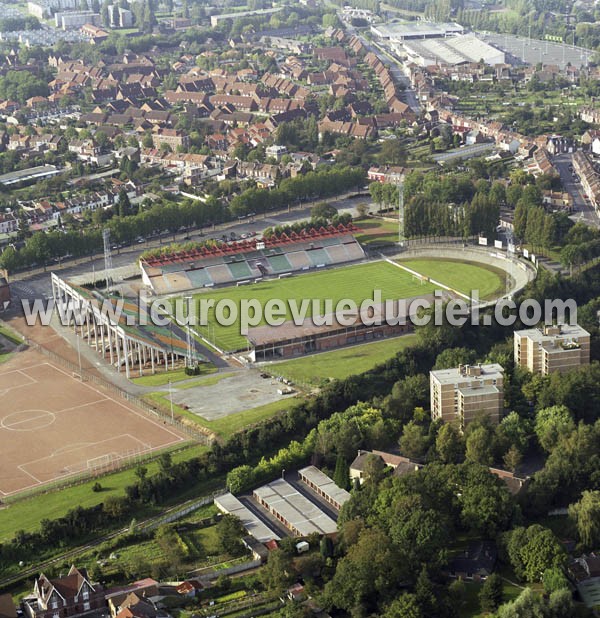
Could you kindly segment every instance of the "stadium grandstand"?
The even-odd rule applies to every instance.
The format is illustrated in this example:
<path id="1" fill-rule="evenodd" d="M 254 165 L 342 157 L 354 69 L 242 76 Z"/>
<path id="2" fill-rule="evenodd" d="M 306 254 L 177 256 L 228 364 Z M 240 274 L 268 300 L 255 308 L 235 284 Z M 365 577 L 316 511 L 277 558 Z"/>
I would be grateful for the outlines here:
<path id="1" fill-rule="evenodd" d="M 351 224 L 331 226 L 255 239 L 220 244 L 213 247 L 206 246 L 196 249 L 140 259 L 143 283 L 158 295 L 177 293 L 200 288 L 223 286 L 243 282 L 251 282 L 266 277 L 281 276 L 289 273 L 314 269 L 362 260 L 365 256 L 364 251 L 353 235 L 359 230 Z"/>
<path id="2" fill-rule="evenodd" d="M 167 326 L 159 326 L 153 323 L 146 309 L 133 300 L 114 296 L 104 296 L 97 292 L 64 280 L 52 272 L 51 277 L 54 302 L 63 315 L 70 315 L 70 323 L 76 334 L 84 340 L 120 372 L 124 369 L 128 379 L 135 370 L 141 377 L 147 370 L 153 374 L 158 369 L 168 370 L 184 364 L 191 354 L 193 363 L 207 362 L 207 358 L 199 352 L 199 346 L 192 342 L 193 348 L 188 352 L 186 333 L 173 321 Z"/>

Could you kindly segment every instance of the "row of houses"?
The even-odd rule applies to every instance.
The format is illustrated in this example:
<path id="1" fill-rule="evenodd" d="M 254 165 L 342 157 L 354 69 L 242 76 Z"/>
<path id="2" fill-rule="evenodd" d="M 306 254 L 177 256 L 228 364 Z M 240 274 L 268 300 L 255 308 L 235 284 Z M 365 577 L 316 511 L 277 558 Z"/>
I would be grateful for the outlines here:
<path id="1" fill-rule="evenodd" d="M 579 175 L 583 189 L 588 198 L 597 211 L 600 206 L 600 176 L 596 170 L 587 153 L 578 150 L 574 155 L 572 161 L 574 171 Z"/>

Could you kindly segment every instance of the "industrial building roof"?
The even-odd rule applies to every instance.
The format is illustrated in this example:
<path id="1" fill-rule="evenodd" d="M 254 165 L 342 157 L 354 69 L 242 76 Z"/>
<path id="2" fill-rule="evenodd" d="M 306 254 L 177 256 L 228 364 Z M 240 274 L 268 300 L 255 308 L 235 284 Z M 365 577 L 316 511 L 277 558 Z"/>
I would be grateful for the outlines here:
<path id="1" fill-rule="evenodd" d="M 307 536 L 315 532 L 322 534 L 331 534 L 337 532 L 337 523 L 327 515 L 317 506 L 296 490 L 293 486 L 283 479 L 278 479 L 253 491 L 254 495 L 265 504 L 275 514 L 279 515 L 286 525 L 291 528 L 301 536 Z"/>
<path id="2" fill-rule="evenodd" d="M 336 504 L 342 505 L 351 497 L 349 492 L 341 488 L 328 476 L 314 466 L 308 466 L 298 471 L 299 477 L 303 476 L 317 487 L 325 495 L 332 499 Z"/>
<path id="3" fill-rule="evenodd" d="M 376 36 L 398 40 L 413 38 L 438 37 L 443 37 L 449 34 L 460 34 L 465 30 L 462 26 L 456 23 L 440 23 L 424 21 L 405 21 L 393 23 L 372 25 L 371 30 Z"/>
<path id="4" fill-rule="evenodd" d="M 237 516 L 240 520 L 249 534 L 259 541 L 263 543 L 273 539 L 280 540 L 280 537 L 276 534 L 234 496 L 228 492 L 214 499 L 215 504 L 222 512 Z"/>
<path id="5" fill-rule="evenodd" d="M 435 63 L 453 65 L 464 63 L 483 61 L 487 64 L 500 64 L 505 62 L 505 54 L 501 51 L 476 37 L 474 34 L 444 38 L 405 41 L 403 45 L 409 55 L 414 57 L 418 56 L 424 59 L 428 59 Z"/>

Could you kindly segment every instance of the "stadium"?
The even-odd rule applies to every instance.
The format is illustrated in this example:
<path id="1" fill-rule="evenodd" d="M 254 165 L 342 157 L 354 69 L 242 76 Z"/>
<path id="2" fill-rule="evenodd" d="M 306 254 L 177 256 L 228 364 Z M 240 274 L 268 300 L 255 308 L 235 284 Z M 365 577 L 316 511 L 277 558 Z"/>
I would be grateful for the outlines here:
<path id="1" fill-rule="evenodd" d="M 224 354 L 233 354 L 245 362 L 254 362 L 283 359 L 402 334 L 410 330 L 410 314 L 398 315 L 398 323 L 373 324 L 357 311 L 343 325 L 331 311 L 341 299 L 349 299 L 359 306 L 367 299 L 374 299 L 375 291 L 381 291 L 380 305 L 371 306 L 369 317 L 381 313 L 385 302 L 403 300 L 405 309 L 417 300 L 432 302 L 435 290 L 443 290 L 443 298 L 469 298 L 471 290 L 482 288 L 484 301 L 490 301 L 521 288 L 535 276 L 535 267 L 520 260 L 508 260 L 505 252 L 481 247 L 423 247 L 406 250 L 392 258 L 368 259 L 356 236 L 361 230 L 351 224 L 277 234 L 266 237 L 144 258 L 140 263 L 144 283 L 158 296 L 174 297 L 190 293 L 197 307 L 202 300 L 211 299 L 216 305 L 225 300 L 239 311 L 244 302 L 255 300 L 263 307 L 272 299 L 279 299 L 286 304 L 285 321 L 281 325 L 271 326 L 262 321 L 242 333 L 239 322 L 225 326 L 216 319 L 214 306 L 208 309 L 206 324 L 190 329 L 196 339 Z M 289 305 L 311 299 L 302 320 L 298 320 Z M 314 316 L 319 316 L 321 324 L 315 324 Z M 460 289 L 467 281 L 471 287 Z"/>
<path id="2" fill-rule="evenodd" d="M 403 334 L 411 329 L 411 308 L 422 301 L 431 306 L 436 292 L 441 291 L 443 300 L 460 297 L 470 302 L 471 290 L 480 290 L 481 302 L 492 302 L 523 287 L 536 276 L 532 262 L 507 255 L 497 240 L 494 247 L 453 245 L 417 246 L 405 248 L 397 255 L 369 257 L 356 238 L 362 231 L 352 224 L 283 232 L 236 242 L 205 243 L 192 249 L 151 254 L 141 258 L 139 286 L 160 299 L 193 304 L 194 308 L 208 306 L 205 314 L 195 311 L 200 320 L 187 328 L 173 319 L 170 326 L 156 326 L 148 319 L 143 326 L 128 324 L 127 317 L 140 310 L 132 298 L 126 298 L 125 313 L 117 320 L 98 310 L 99 292 L 63 281 L 53 274 L 54 296 L 58 303 L 84 307 L 85 320 L 79 332 L 100 355 L 128 377 L 134 372 L 140 375 L 187 364 L 203 362 L 208 354 L 232 355 L 245 364 L 290 358 Z M 274 298 L 284 304 L 282 324 L 271 326 L 262 317 L 245 331 L 238 320 L 227 322 L 217 319 L 216 308 L 224 302 L 239 315 L 248 302 L 256 300 L 261 308 Z M 357 307 L 340 321 L 333 310 L 342 299 L 352 301 Z M 393 320 L 377 320 L 390 300 L 399 306 Z M 307 305 L 299 318 L 296 310 L 303 301 Z M 363 313 L 362 305 L 369 300 L 368 316 Z"/>

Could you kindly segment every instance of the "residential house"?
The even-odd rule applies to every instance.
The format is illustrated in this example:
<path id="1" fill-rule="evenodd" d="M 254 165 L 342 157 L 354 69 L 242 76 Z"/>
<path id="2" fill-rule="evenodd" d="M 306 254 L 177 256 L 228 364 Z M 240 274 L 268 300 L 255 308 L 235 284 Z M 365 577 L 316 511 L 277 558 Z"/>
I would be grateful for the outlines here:
<path id="1" fill-rule="evenodd" d="M 107 607 L 102 586 L 90 580 L 85 569 L 79 569 L 72 565 L 67 575 L 54 578 L 49 578 L 42 574 L 35 580 L 33 595 L 23 599 L 23 609 L 28 618 L 71 618 L 84 615 L 89 612 Z"/>
<path id="2" fill-rule="evenodd" d="M 365 479 L 366 464 L 370 456 L 380 458 L 385 465 L 393 469 L 395 474 L 399 476 L 418 470 L 422 465 L 406 457 L 381 451 L 375 450 L 371 451 L 359 450 L 357 456 L 350 465 L 349 470 L 350 478 L 353 482 L 356 478 L 361 485 Z"/>
<path id="3" fill-rule="evenodd" d="M 152 134 L 153 146 L 160 149 L 164 143 L 174 151 L 180 147 L 187 148 L 189 145 L 189 137 L 185 132 L 176 129 L 160 128 L 155 128 Z"/>
<path id="4" fill-rule="evenodd" d="M 489 541 L 477 541 L 470 544 L 468 548 L 461 555 L 453 557 L 449 561 L 447 569 L 449 577 L 470 581 L 480 582 L 484 580 L 493 573 L 497 559 L 497 551 L 494 543 Z"/>

